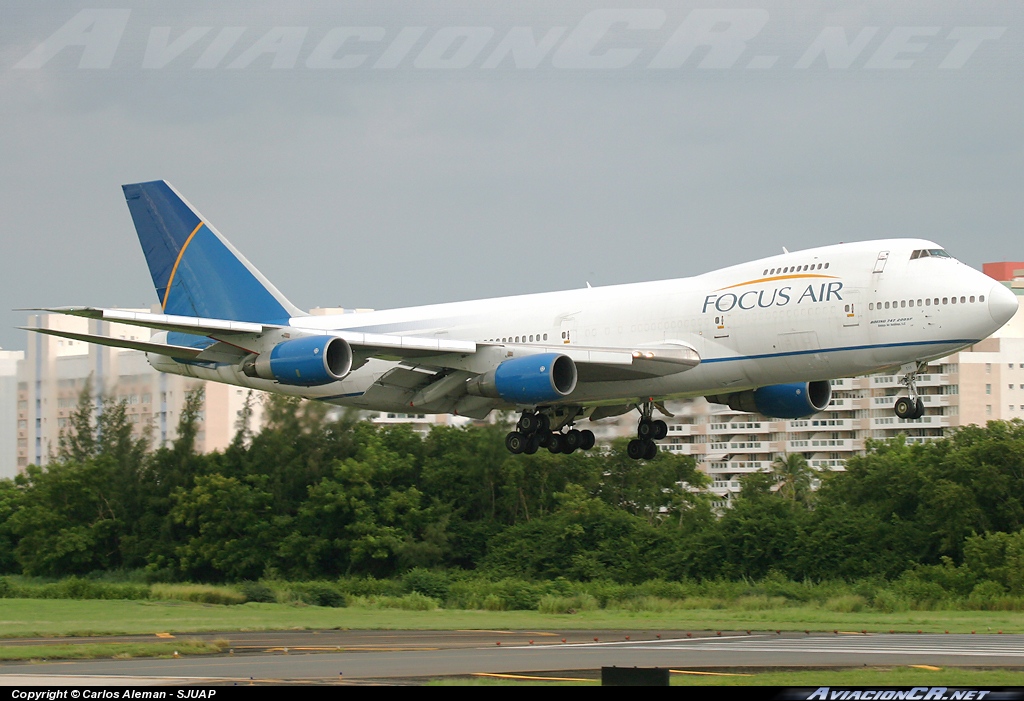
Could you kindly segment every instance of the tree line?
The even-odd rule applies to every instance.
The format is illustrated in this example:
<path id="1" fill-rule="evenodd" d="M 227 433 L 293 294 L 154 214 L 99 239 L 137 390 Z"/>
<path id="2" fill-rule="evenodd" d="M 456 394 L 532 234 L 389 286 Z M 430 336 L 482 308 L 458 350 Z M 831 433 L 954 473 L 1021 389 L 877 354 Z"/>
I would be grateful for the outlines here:
<path id="1" fill-rule="evenodd" d="M 814 472 L 798 454 L 777 461 L 774 472 L 747 475 L 733 507 L 718 513 L 692 458 L 663 452 L 651 461 L 630 461 L 623 441 L 602 452 L 510 456 L 504 449 L 505 426 L 436 427 L 423 437 L 404 425 L 379 426 L 321 404 L 276 397 L 267 400 L 264 430 L 252 435 L 244 415 L 231 445 L 221 453 L 197 454 L 195 448 L 201 396 L 191 395 L 182 411 L 174 443 L 152 450 L 147 439 L 134 437 L 124 405 L 107 400 L 96 410 L 85 392 L 48 464 L 0 483 L 0 573 L 52 577 L 118 571 L 140 572 L 151 581 L 237 582 L 264 579 L 316 580 L 349 576 L 398 577 L 413 570 L 434 569 L 533 580 L 611 581 L 629 585 L 650 580 L 738 580 L 777 576 L 794 580 L 895 579 L 912 572 L 966 595 L 980 585 L 993 594 L 1024 595 L 1024 423 L 1017 421 L 967 427 L 931 444 L 908 444 L 901 439 L 870 443 L 866 456 L 851 458 L 844 473 Z"/>

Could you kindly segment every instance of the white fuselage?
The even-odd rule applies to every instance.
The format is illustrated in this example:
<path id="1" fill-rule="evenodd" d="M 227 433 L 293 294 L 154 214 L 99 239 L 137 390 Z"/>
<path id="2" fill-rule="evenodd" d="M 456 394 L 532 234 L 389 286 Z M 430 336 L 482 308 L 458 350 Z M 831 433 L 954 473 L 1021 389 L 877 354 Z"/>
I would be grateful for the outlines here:
<path id="1" fill-rule="evenodd" d="M 711 395 L 782 383 L 854 376 L 948 355 L 993 333 L 1016 312 L 1016 297 L 1001 284 L 950 257 L 911 257 L 914 251 L 942 249 L 933 242 L 915 239 L 890 239 L 836 245 L 779 255 L 687 278 L 331 316 L 295 317 L 290 323 L 300 329 L 412 335 L 491 344 L 633 348 L 676 342 L 692 346 L 702 358 L 697 367 L 659 378 L 609 382 L 582 382 L 558 404 L 576 405 L 612 404 L 646 399 Z M 149 356 L 158 370 L 376 410 L 401 412 L 409 407 L 366 391 L 399 361 L 370 360 L 339 382 L 312 388 L 290 387 L 246 376 L 233 366 L 207 367 L 179 364 L 167 357 Z"/>

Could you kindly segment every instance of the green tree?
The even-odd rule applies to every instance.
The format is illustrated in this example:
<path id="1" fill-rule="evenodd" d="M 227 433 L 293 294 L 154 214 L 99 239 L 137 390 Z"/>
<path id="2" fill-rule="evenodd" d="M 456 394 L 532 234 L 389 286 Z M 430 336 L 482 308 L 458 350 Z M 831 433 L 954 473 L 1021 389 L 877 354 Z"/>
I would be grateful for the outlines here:
<path id="1" fill-rule="evenodd" d="M 310 486 L 308 497 L 300 506 L 278 548 L 279 567 L 285 572 L 304 577 L 345 574 L 371 574 L 375 576 L 389 576 L 409 568 L 434 566 L 442 562 L 448 548 L 447 525 L 450 511 L 445 505 L 433 502 L 418 488 L 420 440 L 408 427 L 378 429 L 369 424 L 356 426 L 359 446 L 355 456 L 335 462 L 330 476 Z"/>
<path id="2" fill-rule="evenodd" d="M 21 569 L 16 556 L 17 537 L 12 529 L 10 521 L 13 514 L 20 508 L 23 497 L 23 489 L 19 488 L 12 479 L 2 479 L 0 483 L 0 574 L 7 574 L 18 573 Z"/>
<path id="3" fill-rule="evenodd" d="M 965 545 L 965 565 L 980 578 L 991 580 L 1000 583 L 1011 595 L 1018 596 L 1024 595 L 1024 530 L 1013 533 L 996 532 L 968 538 Z"/>
<path id="4" fill-rule="evenodd" d="M 800 502 L 807 502 L 811 495 L 812 478 L 814 473 L 802 454 L 796 453 L 787 455 L 779 455 L 772 464 L 772 470 L 779 485 L 778 490 L 779 495 L 791 501 Z"/>
<path id="5" fill-rule="evenodd" d="M 142 564 L 142 555 L 138 550 L 138 522 L 145 508 L 140 495 L 141 475 L 145 468 L 148 437 L 136 438 L 124 404 L 107 397 L 98 408 L 94 406 L 90 383 L 86 383 L 66 430 L 62 431 L 57 450 L 46 467 L 30 466 L 16 481 L 22 491 L 19 507 L 7 519 L 7 528 L 17 541 L 16 556 L 26 574 L 57 576 Z"/>
<path id="6" fill-rule="evenodd" d="M 675 522 L 680 510 L 692 508 L 695 498 L 688 487 L 701 487 L 707 483 L 706 477 L 696 469 L 696 463 L 693 457 L 673 454 L 667 451 L 660 451 L 653 460 L 639 462 L 629 458 L 626 449 L 628 439 L 620 439 L 613 442 L 611 449 L 607 454 L 598 456 L 600 480 L 598 495 L 609 504 L 625 510 L 648 521 L 651 525 L 665 521 Z"/>
<path id="7" fill-rule="evenodd" d="M 481 569 L 498 577 L 510 577 L 552 579 L 560 577 L 581 581 L 604 579 L 630 583 L 658 577 L 657 563 L 663 559 L 668 545 L 667 536 L 647 521 L 590 496 L 578 485 L 570 485 L 560 496 L 560 506 L 554 513 L 512 526 L 491 539 L 488 553 L 481 563 Z"/>
<path id="8" fill-rule="evenodd" d="M 176 550 L 180 570 L 191 577 L 203 580 L 229 580 L 258 579 L 267 568 L 272 524 L 272 497 L 265 487 L 267 479 L 261 475 L 242 479 L 215 474 L 198 476 L 191 490 L 180 488 L 173 494 L 172 520 L 186 528 L 191 534 Z"/>

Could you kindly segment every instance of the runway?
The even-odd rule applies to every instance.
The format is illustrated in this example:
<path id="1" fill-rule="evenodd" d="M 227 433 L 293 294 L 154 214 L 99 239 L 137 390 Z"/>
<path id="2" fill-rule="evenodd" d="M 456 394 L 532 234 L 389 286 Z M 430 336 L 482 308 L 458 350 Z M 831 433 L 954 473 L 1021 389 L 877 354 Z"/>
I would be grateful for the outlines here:
<path id="1" fill-rule="evenodd" d="M 124 683 L 127 676 L 135 683 L 225 683 L 254 680 L 307 682 L 414 681 L 439 676 L 456 676 L 483 673 L 562 673 L 611 666 L 665 667 L 695 670 L 784 667 L 788 668 L 926 664 L 938 666 L 1024 667 L 1024 635 L 902 634 L 731 632 L 642 632 L 633 637 L 621 631 L 288 631 L 276 632 L 207 634 L 181 637 L 227 639 L 236 653 L 171 659 L 90 660 L 0 665 L 0 683 L 71 683 L 84 684 Z M 24 639 L 24 645 L 40 639 Z"/>

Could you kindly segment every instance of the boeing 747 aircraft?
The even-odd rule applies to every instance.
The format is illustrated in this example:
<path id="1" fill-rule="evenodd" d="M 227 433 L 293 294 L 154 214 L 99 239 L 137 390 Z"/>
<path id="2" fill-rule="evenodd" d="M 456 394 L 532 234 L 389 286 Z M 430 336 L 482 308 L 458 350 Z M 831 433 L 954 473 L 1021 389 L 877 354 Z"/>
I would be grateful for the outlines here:
<path id="1" fill-rule="evenodd" d="M 166 181 L 156 181 L 122 186 L 149 267 L 163 314 L 75 306 L 45 310 L 158 330 L 148 342 L 48 329 L 30 330 L 88 342 L 144 351 L 151 365 L 160 371 L 375 411 L 455 414 L 481 419 L 496 409 L 520 412 L 517 428 L 505 440 L 511 453 L 566 452 L 593 447 L 594 434 L 575 425 L 638 410 L 637 438 L 627 445 L 633 459 L 652 459 L 668 427 L 654 413 L 668 414 L 664 400 L 700 396 L 736 409 L 779 418 L 801 418 L 827 409 L 832 394 L 829 379 L 896 369 L 907 392 L 895 401 L 894 412 L 902 419 L 919 419 L 925 411 L 914 382 L 921 364 L 979 342 L 1005 324 L 1018 309 L 1015 295 L 999 283 L 950 257 L 937 243 L 916 239 L 889 239 L 834 245 L 770 257 L 687 278 L 329 316 L 311 316 L 295 307 Z"/>

